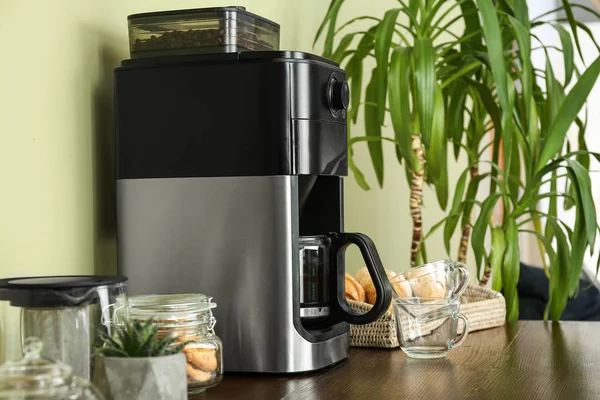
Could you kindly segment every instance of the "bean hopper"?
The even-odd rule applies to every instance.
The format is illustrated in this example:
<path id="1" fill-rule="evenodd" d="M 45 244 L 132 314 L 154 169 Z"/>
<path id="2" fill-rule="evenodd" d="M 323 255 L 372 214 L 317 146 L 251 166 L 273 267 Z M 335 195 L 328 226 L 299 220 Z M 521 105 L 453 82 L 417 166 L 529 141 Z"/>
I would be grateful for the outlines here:
<path id="1" fill-rule="evenodd" d="M 392 292 L 374 245 L 366 235 L 344 232 L 343 177 L 347 175 L 347 113 L 349 94 L 346 74 L 335 62 L 309 53 L 279 50 L 279 25 L 239 7 L 229 7 L 137 14 L 129 17 L 131 59 L 124 60 L 115 71 L 115 113 L 117 156 L 117 202 L 119 271 L 129 278 L 131 295 L 197 293 L 212 295 L 219 306 L 213 310 L 218 323 L 215 330 L 223 342 L 224 372 L 292 373 L 320 369 L 346 359 L 349 347 L 349 323 L 362 324 L 373 322 L 388 309 Z M 344 299 L 345 250 L 351 243 L 359 247 L 377 290 L 377 302 L 367 314 L 355 314 Z"/>
<path id="2" fill-rule="evenodd" d="M 89 380 L 91 371 L 93 346 L 99 345 L 99 336 L 102 331 L 110 334 L 112 316 L 114 312 L 114 305 L 118 299 L 121 304 L 126 304 L 126 277 L 93 276 L 47 276 L 39 277 L 8 278 L 0 280 L 0 301 L 8 301 L 8 318 L 18 324 L 20 319 L 20 337 L 17 343 L 13 343 L 24 350 L 24 342 L 31 337 L 38 337 L 42 343 L 40 357 L 61 362 L 71 368 L 74 375 Z M 16 358 L 13 350 L 12 359 Z"/>

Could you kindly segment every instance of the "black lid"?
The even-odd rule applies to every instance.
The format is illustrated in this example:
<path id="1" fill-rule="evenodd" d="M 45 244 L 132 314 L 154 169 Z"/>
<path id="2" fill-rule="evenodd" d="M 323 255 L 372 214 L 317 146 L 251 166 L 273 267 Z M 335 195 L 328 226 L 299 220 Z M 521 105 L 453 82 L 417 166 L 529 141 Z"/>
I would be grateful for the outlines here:
<path id="1" fill-rule="evenodd" d="M 8 278 L 0 280 L 0 300 L 8 300 L 12 306 L 35 308 L 43 307 L 48 308 L 76 307 L 91 304 L 97 301 L 95 294 L 97 288 L 109 286 L 119 286 L 128 280 L 124 276 L 73 275 L 69 276 L 49 276 Z"/>
<path id="2" fill-rule="evenodd" d="M 259 62 L 286 61 L 296 61 L 319 62 L 339 68 L 339 64 L 329 59 L 310 53 L 296 51 L 274 50 L 268 51 L 252 51 L 187 55 L 139 58 L 127 59 L 122 61 L 119 69 L 129 67 L 155 67 L 167 65 L 171 66 L 195 63 L 208 63 L 213 64 L 219 62 L 227 63 L 234 62 L 254 61 Z"/>

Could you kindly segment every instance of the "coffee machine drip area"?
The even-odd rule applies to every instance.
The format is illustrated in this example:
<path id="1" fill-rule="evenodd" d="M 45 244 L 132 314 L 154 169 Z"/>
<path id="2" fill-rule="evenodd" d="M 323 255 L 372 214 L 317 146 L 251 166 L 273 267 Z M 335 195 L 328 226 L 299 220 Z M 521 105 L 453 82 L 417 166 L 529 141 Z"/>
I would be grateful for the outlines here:
<path id="1" fill-rule="evenodd" d="M 223 363 L 225 372 L 293 373 L 321 369 L 347 358 L 349 346 L 349 325 L 373 322 L 389 308 L 392 291 L 374 245 L 366 235 L 344 232 L 343 178 L 348 173 L 346 108 L 350 99 L 345 73 L 336 63 L 315 55 L 301 52 L 244 48 L 244 42 L 229 40 L 228 46 L 170 53 L 161 47 L 159 53 L 133 54 L 115 70 L 115 111 L 117 154 L 117 195 L 119 274 L 129 278 L 129 294 L 207 293 L 214 297 L 219 306 L 212 311 L 218 321 L 216 332 L 223 342 Z M 357 315 L 344 300 L 345 249 L 352 244 L 358 246 L 377 290 L 377 302 L 367 314 Z M 241 32 L 241 21 L 250 16 L 263 29 L 276 27 L 278 45 L 279 26 L 237 6 L 209 11 Z M 140 40 L 131 46 L 144 50 L 150 45 Z M 135 17 L 161 19 L 160 12 Z M 205 11 L 192 9 L 195 19 Z M 223 26 L 216 33 L 234 32 Z"/>

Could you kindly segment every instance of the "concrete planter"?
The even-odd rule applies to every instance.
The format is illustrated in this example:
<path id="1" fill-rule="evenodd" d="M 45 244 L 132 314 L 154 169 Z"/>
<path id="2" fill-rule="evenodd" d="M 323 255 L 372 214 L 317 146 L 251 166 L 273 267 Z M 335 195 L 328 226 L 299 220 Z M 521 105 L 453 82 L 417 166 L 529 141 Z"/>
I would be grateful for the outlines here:
<path id="1" fill-rule="evenodd" d="M 94 375 L 94 383 L 103 393 L 107 399 L 118 400 L 187 400 L 186 360 L 184 354 L 179 353 L 173 355 L 158 357 L 139 358 L 113 357 L 97 357 Z"/>

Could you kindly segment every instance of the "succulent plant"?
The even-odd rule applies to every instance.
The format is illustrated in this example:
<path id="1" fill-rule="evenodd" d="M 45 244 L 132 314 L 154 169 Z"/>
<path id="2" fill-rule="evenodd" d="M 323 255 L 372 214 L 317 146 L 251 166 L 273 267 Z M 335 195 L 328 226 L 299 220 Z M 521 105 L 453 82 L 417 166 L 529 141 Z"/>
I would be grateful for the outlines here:
<path id="1" fill-rule="evenodd" d="M 115 327 L 113 335 L 102 334 L 102 338 L 103 346 L 97 349 L 97 353 L 109 357 L 157 357 L 175 354 L 181 351 L 188 343 L 177 342 L 177 338 L 169 335 L 160 335 L 158 327 L 154 323 L 152 318 L 143 323 L 135 319 L 125 321 L 122 325 Z"/>

